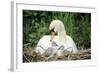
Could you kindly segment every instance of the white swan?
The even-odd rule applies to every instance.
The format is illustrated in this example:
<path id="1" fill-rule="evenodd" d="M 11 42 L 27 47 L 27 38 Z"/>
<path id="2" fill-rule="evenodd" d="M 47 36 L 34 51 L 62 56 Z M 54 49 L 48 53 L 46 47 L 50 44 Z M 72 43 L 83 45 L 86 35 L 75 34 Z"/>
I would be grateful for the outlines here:
<path id="1" fill-rule="evenodd" d="M 58 46 L 53 47 L 52 51 L 50 52 L 54 52 L 53 55 L 55 53 L 59 56 L 63 54 L 61 53 L 65 50 L 69 51 L 73 53 L 79 52 L 78 51 L 78 50 L 73 40 L 70 36 L 66 35 L 66 33 L 64 25 L 62 21 L 58 20 L 53 20 L 50 25 L 49 28 L 51 31 L 53 28 L 56 33 L 57 31 L 57 36 L 54 36 L 53 42 L 54 41 L 55 41 L 57 45 L 59 45 L 59 46 Z M 51 41 L 51 36 L 49 35 L 44 35 L 39 41 L 35 49 L 37 51 L 35 52 L 40 52 L 42 55 L 46 50 L 47 52 L 48 47 L 49 48 L 49 50 L 52 45 L 50 39 Z M 60 46 L 62 46 L 63 45 L 64 46 L 63 49 L 59 49 Z"/>

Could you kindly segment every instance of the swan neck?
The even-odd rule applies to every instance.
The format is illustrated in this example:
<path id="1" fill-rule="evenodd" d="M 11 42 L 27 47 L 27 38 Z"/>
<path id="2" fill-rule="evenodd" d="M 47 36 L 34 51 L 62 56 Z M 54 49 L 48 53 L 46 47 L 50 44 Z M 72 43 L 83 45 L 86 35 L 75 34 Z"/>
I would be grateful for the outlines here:
<path id="1" fill-rule="evenodd" d="M 65 30 L 61 30 L 63 31 L 59 31 L 58 34 L 59 38 L 59 42 L 65 42 L 66 40 L 66 34 Z"/>

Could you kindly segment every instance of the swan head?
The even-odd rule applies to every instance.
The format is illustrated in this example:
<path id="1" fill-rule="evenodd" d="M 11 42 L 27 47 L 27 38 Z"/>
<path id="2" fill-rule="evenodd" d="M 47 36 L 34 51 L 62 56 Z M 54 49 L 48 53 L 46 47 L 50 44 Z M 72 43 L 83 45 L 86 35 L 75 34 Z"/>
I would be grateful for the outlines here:
<path id="1" fill-rule="evenodd" d="M 50 23 L 49 27 L 49 31 L 50 30 L 54 29 L 55 32 L 58 32 L 62 30 L 63 28 L 64 30 L 64 25 L 62 21 L 58 20 L 54 20 Z"/>
<path id="2" fill-rule="evenodd" d="M 56 34 L 57 32 L 57 34 L 59 37 L 59 42 L 63 42 L 64 41 L 65 42 L 66 37 L 66 33 L 64 25 L 62 21 L 60 20 L 55 20 L 51 21 L 51 22 L 49 26 L 49 30 L 52 30 L 53 29 Z"/>

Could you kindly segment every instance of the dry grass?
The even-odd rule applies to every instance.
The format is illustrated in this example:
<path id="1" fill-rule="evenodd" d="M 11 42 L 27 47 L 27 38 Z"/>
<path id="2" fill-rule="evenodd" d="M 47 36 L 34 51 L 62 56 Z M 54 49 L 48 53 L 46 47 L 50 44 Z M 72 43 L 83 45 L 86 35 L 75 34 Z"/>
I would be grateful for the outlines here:
<path id="1" fill-rule="evenodd" d="M 50 58 L 48 58 L 48 56 L 44 54 L 45 55 L 40 55 L 40 54 L 35 52 L 33 49 L 29 48 L 25 48 L 24 50 L 23 48 L 23 62 L 26 62 L 24 63 L 29 62 L 34 62 L 47 61 L 53 61 L 66 60 L 64 61 L 69 60 L 82 60 L 91 59 L 91 49 L 83 50 L 81 50 L 77 53 L 73 53 L 75 54 L 68 52 L 63 52 L 65 53 L 61 56 L 56 56 L 56 55 Z"/>

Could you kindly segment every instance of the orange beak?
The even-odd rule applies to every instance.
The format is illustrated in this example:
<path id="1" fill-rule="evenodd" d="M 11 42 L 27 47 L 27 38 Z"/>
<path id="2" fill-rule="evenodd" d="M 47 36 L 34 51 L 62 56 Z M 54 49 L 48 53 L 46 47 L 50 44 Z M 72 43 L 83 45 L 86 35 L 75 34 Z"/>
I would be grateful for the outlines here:
<path id="1" fill-rule="evenodd" d="M 51 32 L 51 41 L 54 39 L 55 33 L 56 32 Z"/>

